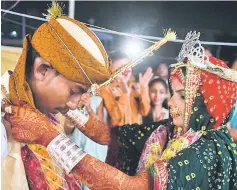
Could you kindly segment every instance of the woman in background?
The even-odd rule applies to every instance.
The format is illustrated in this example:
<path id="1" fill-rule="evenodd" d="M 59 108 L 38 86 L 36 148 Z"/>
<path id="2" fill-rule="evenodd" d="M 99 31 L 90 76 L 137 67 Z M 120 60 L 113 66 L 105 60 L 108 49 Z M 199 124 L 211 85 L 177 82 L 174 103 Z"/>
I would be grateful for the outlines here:
<path id="1" fill-rule="evenodd" d="M 151 108 L 149 113 L 147 116 L 143 117 L 143 123 L 149 123 L 162 120 L 164 119 L 168 119 L 169 115 L 167 100 L 168 94 L 168 86 L 164 80 L 160 78 L 155 78 L 149 82 L 149 95 L 151 103 Z"/>

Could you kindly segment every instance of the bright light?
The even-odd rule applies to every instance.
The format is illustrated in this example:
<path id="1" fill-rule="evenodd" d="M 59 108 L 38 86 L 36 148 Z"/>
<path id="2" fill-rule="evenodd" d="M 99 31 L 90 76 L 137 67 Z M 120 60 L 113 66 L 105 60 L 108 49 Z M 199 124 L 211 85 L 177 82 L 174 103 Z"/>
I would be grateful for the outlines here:
<path id="1" fill-rule="evenodd" d="M 129 41 L 131 42 L 127 42 L 127 44 L 125 44 L 123 51 L 130 57 L 135 57 L 139 55 L 143 50 L 143 46 L 140 42 L 136 41 Z"/>
<path id="2" fill-rule="evenodd" d="M 17 32 L 16 31 L 12 31 L 10 34 L 11 37 L 17 37 Z"/>

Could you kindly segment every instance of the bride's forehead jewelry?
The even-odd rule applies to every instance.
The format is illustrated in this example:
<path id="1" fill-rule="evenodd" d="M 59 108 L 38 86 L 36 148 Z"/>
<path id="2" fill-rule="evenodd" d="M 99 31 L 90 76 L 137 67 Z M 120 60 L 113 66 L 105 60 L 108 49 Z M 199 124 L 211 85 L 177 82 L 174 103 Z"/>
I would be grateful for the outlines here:
<path id="1" fill-rule="evenodd" d="M 201 43 L 199 39 L 200 35 L 200 33 L 195 31 L 194 32 L 190 31 L 187 35 L 183 44 L 180 52 L 178 56 L 178 63 L 172 64 L 170 67 L 175 69 L 171 72 L 175 72 L 178 68 L 187 67 L 192 67 L 209 72 L 218 76 L 221 78 L 234 82 L 237 82 L 237 71 L 236 71 L 232 69 L 213 64 L 209 59 L 209 56 L 206 55 L 205 50 Z"/>

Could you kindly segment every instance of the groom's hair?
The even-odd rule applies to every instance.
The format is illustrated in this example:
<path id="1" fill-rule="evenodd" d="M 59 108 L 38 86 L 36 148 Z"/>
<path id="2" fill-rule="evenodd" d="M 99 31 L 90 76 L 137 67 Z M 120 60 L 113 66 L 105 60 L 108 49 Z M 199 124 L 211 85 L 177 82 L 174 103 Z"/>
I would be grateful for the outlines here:
<path id="1" fill-rule="evenodd" d="M 25 73 L 27 78 L 29 78 L 31 74 L 33 68 L 34 62 L 37 57 L 40 57 L 39 53 L 30 45 L 28 49 L 27 50 L 26 66 L 26 70 Z"/>

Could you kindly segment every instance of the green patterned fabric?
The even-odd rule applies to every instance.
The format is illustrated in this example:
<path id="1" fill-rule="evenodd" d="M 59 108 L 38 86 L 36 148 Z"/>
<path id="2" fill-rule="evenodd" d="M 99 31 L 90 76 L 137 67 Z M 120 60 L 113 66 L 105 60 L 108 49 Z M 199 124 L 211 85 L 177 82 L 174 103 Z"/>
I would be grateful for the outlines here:
<path id="1" fill-rule="evenodd" d="M 114 134 L 113 138 L 113 142 L 111 143 L 109 152 L 107 158 L 107 163 L 129 175 L 132 176 L 136 175 L 136 172 L 139 160 L 145 143 L 155 129 L 157 129 L 160 125 L 167 126 L 169 122 L 170 123 L 168 120 L 161 120 L 161 121 L 150 123 L 143 125 L 135 124 L 129 125 L 125 125 L 122 127 L 117 127 L 112 129 L 112 133 Z"/>
<path id="2" fill-rule="evenodd" d="M 188 148 L 181 151 L 173 158 L 168 162 L 168 184 L 167 189 L 200 190 L 206 190 L 211 189 L 215 190 L 219 189 L 224 190 L 232 190 L 237 189 L 237 145 L 232 141 L 227 128 L 214 131 L 208 131 L 195 143 Z"/>
<path id="3" fill-rule="evenodd" d="M 203 134 L 198 141 L 193 144 L 188 148 L 184 149 L 168 161 L 168 183 L 166 189 L 171 190 L 219 190 L 217 189 L 226 190 L 237 190 L 237 144 L 233 142 L 233 141 L 225 124 L 230 120 L 228 116 L 220 128 L 215 130 L 211 128 L 215 123 L 215 119 L 210 116 L 204 103 L 203 97 L 198 93 L 193 106 L 193 112 L 191 116 L 188 128 L 197 131 L 203 131 Z M 157 180 L 157 175 L 154 171 L 155 163 L 150 170 L 152 176 Z"/>

